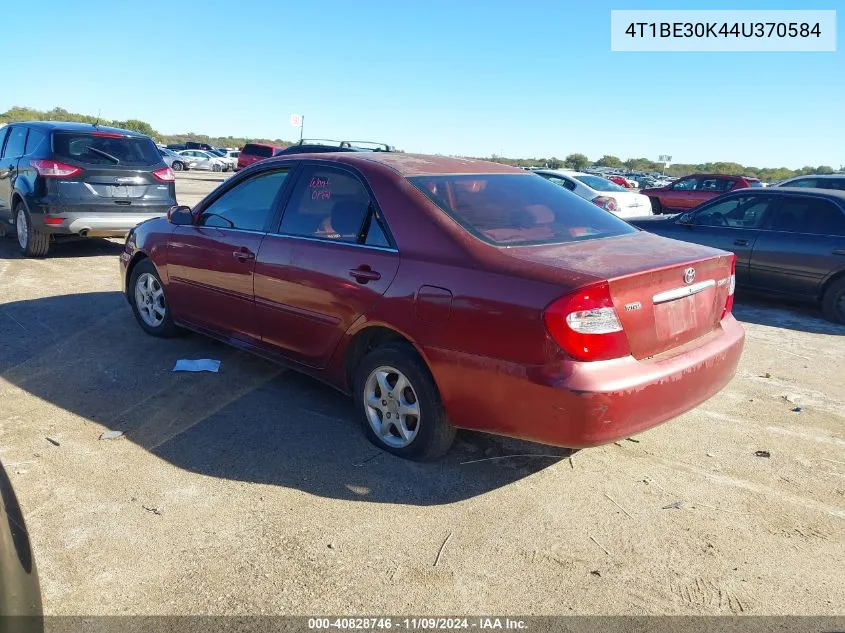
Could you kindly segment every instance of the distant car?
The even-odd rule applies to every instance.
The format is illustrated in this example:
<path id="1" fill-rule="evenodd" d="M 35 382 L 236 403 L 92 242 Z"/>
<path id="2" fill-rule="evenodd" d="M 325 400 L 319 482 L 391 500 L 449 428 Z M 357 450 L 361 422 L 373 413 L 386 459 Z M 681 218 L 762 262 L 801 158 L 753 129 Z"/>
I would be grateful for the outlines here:
<path id="1" fill-rule="evenodd" d="M 635 180 L 619 175 L 612 175 L 607 177 L 607 181 L 608 180 L 627 189 L 638 188 L 639 184 Z"/>
<path id="2" fill-rule="evenodd" d="M 151 137 L 123 129 L 68 122 L 25 122 L 12 124 L 0 129 L 0 223 L 15 230 L 21 251 L 27 256 L 46 256 L 52 242 L 65 236 L 95 237 L 124 236 L 132 227 L 145 220 L 165 215 L 170 207 L 176 204 L 174 172 L 164 161 Z"/>
<path id="3" fill-rule="evenodd" d="M 191 168 L 198 170 L 207 170 L 217 172 L 229 171 L 230 167 L 230 162 L 212 153 L 202 150 L 183 150 L 177 154 L 195 161 Z"/>
<path id="4" fill-rule="evenodd" d="M 240 151 L 237 161 L 237 170 L 243 169 L 257 162 L 273 156 L 285 148 L 281 146 L 259 143 L 247 143 Z"/>
<path id="5" fill-rule="evenodd" d="M 730 190 L 752 187 L 762 187 L 760 180 L 756 178 L 718 174 L 695 174 L 678 179 L 664 187 L 652 187 L 643 189 L 639 192 L 649 197 L 654 214 L 673 213 L 691 209 Z"/>
<path id="6" fill-rule="evenodd" d="M 845 192 L 816 188 L 771 187 L 764 189 L 748 189 L 731 192 L 683 214 L 636 220 L 630 222 L 643 229 L 663 236 L 731 251 L 737 255 L 736 278 L 739 287 L 783 297 L 817 302 L 822 306 L 825 316 L 832 321 L 845 323 Z"/>
<path id="7" fill-rule="evenodd" d="M 410 459 L 433 459 L 448 451 L 458 426 L 568 447 L 594 446 L 630 436 L 687 411 L 721 390 L 733 376 L 743 348 L 744 330 L 731 314 L 733 254 L 648 234 L 538 176 L 514 167 L 475 160 L 385 152 L 344 152 L 331 154 L 278 157 L 260 162 L 232 177 L 192 209 L 177 206 L 166 218 L 141 225 L 129 236 L 119 259 L 125 296 L 141 329 L 153 336 L 168 337 L 184 326 L 298 368 L 353 396 L 356 414 L 367 437 L 382 449 Z"/>
<path id="8" fill-rule="evenodd" d="M 194 161 L 171 150 L 164 148 L 159 148 L 160 153 L 166 164 L 172 168 L 174 172 L 189 170 L 193 165 Z"/>
<path id="9" fill-rule="evenodd" d="M 829 189 L 840 190 L 845 190 L 845 174 L 826 174 L 822 175 L 808 175 L 791 178 L 778 183 L 773 187 L 803 187 Z"/>
<path id="10" fill-rule="evenodd" d="M 215 149 L 212 145 L 204 142 L 186 141 L 184 145 L 185 145 L 185 149 L 190 149 L 207 151 Z"/>
<path id="11" fill-rule="evenodd" d="M 5 621 L 2 630 L 24 633 L 43 633 L 42 602 L 38 573 L 23 513 L 4 465 L 0 461 L 0 546 L 0 603 L 0 616 Z"/>
<path id="12" fill-rule="evenodd" d="M 226 153 L 228 157 L 234 159 L 235 161 L 236 167 L 237 165 L 237 161 L 239 157 L 240 153 L 240 151 L 238 150 L 234 150 L 228 149 L 227 148 Z"/>
<path id="13" fill-rule="evenodd" d="M 557 184 L 600 207 L 622 218 L 627 218 L 651 215 L 651 206 L 648 198 L 638 193 L 630 191 L 621 186 L 601 177 L 571 170 L 536 170 L 535 173 Z"/>
<path id="14" fill-rule="evenodd" d="M 221 149 L 212 149 L 207 152 L 218 157 L 225 161 L 227 166 L 223 171 L 235 171 L 237 167 L 237 159 L 230 157 L 226 151 Z"/>

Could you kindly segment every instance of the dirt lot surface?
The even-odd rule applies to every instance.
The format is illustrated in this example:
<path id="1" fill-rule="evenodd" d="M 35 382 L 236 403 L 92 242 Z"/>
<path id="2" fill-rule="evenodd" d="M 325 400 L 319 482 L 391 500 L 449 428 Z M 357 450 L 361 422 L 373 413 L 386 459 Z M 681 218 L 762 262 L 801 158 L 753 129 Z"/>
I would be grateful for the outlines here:
<path id="1" fill-rule="evenodd" d="M 48 614 L 210 614 L 245 613 L 433 614 L 841 614 L 845 605 L 845 328 L 826 323 L 813 310 L 741 298 L 734 312 L 747 325 L 747 345 L 737 376 L 723 392 L 695 410 L 628 441 L 575 453 L 571 460 L 552 448 L 465 432 L 448 458 L 435 464 L 412 464 L 382 453 L 364 440 L 347 399 L 318 383 L 194 334 L 166 342 L 143 334 L 118 288 L 118 239 L 61 244 L 44 260 L 22 260 L 12 239 L 0 239 L 0 457 L 10 473 L 28 522 Z M 179 174 L 180 202 L 194 204 L 223 175 Z M 177 358 L 222 359 L 220 374 L 171 373 Z M 100 440 L 103 431 L 125 431 L 120 440 Z"/>

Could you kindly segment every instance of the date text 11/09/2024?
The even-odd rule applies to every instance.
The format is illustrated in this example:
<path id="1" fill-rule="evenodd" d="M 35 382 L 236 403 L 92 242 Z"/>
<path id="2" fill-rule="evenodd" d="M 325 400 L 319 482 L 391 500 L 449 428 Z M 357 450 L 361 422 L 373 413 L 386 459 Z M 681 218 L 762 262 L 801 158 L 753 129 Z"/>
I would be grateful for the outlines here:
<path id="1" fill-rule="evenodd" d="M 631 22 L 624 33 L 632 37 L 671 38 L 776 38 L 798 38 L 821 37 L 820 23 L 792 22 L 736 22 L 731 24 L 712 22 Z"/>
<path id="2" fill-rule="evenodd" d="M 420 630 L 448 630 L 452 629 L 461 630 L 473 629 L 488 630 L 528 630 L 528 623 L 524 620 L 516 618 L 483 617 L 471 618 L 462 617 L 446 618 L 442 617 L 414 618 L 384 617 L 350 617 L 346 618 L 308 618 L 308 626 L 309 630 L 326 630 L 333 629 L 356 630 L 384 630 L 391 629 Z"/>

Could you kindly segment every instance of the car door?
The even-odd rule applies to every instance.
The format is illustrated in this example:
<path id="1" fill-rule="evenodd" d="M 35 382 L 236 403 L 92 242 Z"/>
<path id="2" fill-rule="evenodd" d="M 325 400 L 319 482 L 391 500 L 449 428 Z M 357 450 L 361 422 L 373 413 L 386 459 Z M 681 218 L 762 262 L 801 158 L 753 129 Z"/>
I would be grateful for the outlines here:
<path id="1" fill-rule="evenodd" d="M 0 131 L 0 137 L 5 136 L 4 142 L 0 144 L 0 183 L 0 219 L 12 224 L 16 221 L 12 216 L 13 211 L 11 201 L 15 178 L 17 177 L 19 159 L 25 152 L 27 128 L 22 126 L 13 126 Z"/>
<path id="2" fill-rule="evenodd" d="M 697 177 L 696 188 L 688 193 L 688 208 L 694 208 L 732 189 L 736 185 L 736 180 L 715 176 L 709 177 Z"/>
<path id="3" fill-rule="evenodd" d="M 830 200 L 820 196 L 797 194 L 781 197 L 781 202 L 774 210 L 764 225 L 756 242 L 751 260 L 751 281 L 753 286 L 767 292 L 814 298 L 819 295 L 822 283 L 845 265 L 845 216 L 842 208 Z"/>
<path id="4" fill-rule="evenodd" d="M 288 174 L 287 168 L 259 172 L 245 180 L 241 180 L 201 204 L 194 212 L 194 224 L 187 226 L 174 226 L 168 246 L 167 266 L 169 280 L 168 299 L 176 321 L 185 321 L 235 341 L 240 340 L 255 344 L 261 341 L 255 312 L 253 278 L 256 254 L 278 208 L 278 201 Z"/>
<path id="5" fill-rule="evenodd" d="M 679 228 L 676 238 L 732 252 L 737 255 L 736 272 L 737 285 L 748 285 L 750 281 L 750 263 L 755 244 L 764 221 L 775 201 L 773 197 L 760 194 L 737 194 L 711 202 L 685 214 L 676 220 L 676 224 Z"/>
<path id="6" fill-rule="evenodd" d="M 697 185 L 697 179 L 693 176 L 688 176 L 677 181 L 668 187 L 665 193 L 660 196 L 661 200 L 661 205 L 665 208 L 683 210 L 688 209 L 695 205 L 692 201 L 691 196 Z"/>
<path id="7" fill-rule="evenodd" d="M 389 237 L 389 232 L 369 188 L 357 173 L 346 168 L 310 163 L 303 167 L 286 205 L 279 230 L 267 235 L 258 254 L 255 273 L 256 308 L 263 341 L 267 347 L 291 360 L 313 367 L 325 367 L 341 338 L 357 319 L 371 308 L 386 291 L 396 274 L 399 264 L 399 254 Z"/>

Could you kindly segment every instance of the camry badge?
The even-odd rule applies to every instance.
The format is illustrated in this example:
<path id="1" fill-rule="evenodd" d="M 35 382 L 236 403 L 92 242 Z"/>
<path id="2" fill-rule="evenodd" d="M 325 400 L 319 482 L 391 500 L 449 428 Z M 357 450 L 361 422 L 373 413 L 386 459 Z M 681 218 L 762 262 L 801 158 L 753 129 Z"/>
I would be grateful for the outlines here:
<path id="1" fill-rule="evenodd" d="M 629 303 L 624 306 L 625 311 L 628 312 L 638 310 L 642 308 L 641 302 L 636 301 L 638 302 L 635 302 Z"/>
<path id="2" fill-rule="evenodd" d="M 691 284 L 695 278 L 696 272 L 694 268 L 691 267 L 684 270 L 684 282 L 687 284 Z"/>

